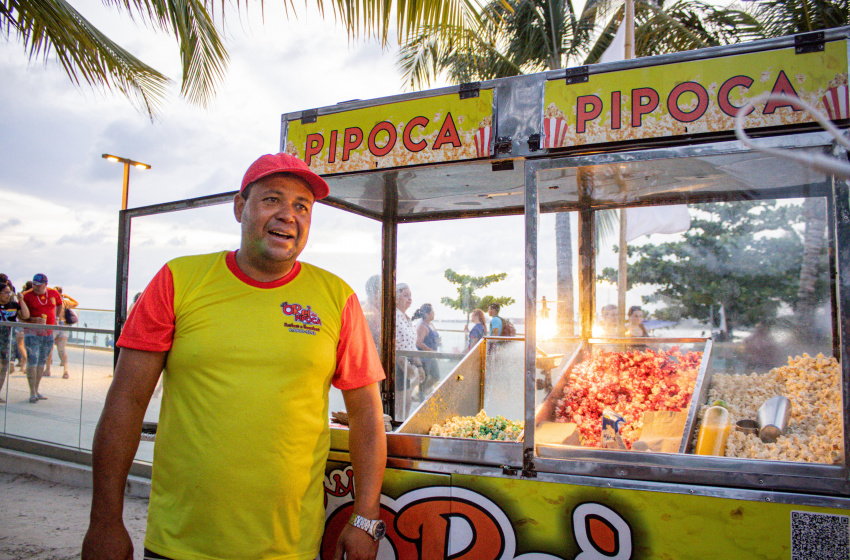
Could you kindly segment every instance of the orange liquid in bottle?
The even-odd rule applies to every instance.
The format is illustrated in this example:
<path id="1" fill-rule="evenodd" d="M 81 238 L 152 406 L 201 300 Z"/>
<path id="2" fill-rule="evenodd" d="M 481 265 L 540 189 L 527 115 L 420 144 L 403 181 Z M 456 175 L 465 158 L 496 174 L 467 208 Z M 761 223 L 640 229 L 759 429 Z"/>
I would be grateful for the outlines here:
<path id="1" fill-rule="evenodd" d="M 715 406 L 710 408 L 706 411 L 698 437 L 695 453 L 702 455 L 709 455 L 722 456 L 725 452 L 726 444 L 730 429 L 730 421 L 728 411 L 723 407 Z"/>

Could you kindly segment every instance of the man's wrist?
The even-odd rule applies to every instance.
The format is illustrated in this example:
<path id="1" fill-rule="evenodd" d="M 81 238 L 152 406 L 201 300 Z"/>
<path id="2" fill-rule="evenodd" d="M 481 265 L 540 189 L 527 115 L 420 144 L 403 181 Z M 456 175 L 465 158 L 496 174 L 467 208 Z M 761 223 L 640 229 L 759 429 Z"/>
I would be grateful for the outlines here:
<path id="1" fill-rule="evenodd" d="M 379 519 L 368 519 L 353 512 L 350 518 L 349 517 L 348 523 L 358 529 L 362 530 L 368 534 L 374 541 L 378 541 L 383 538 L 386 532 L 386 526 L 384 521 Z"/>

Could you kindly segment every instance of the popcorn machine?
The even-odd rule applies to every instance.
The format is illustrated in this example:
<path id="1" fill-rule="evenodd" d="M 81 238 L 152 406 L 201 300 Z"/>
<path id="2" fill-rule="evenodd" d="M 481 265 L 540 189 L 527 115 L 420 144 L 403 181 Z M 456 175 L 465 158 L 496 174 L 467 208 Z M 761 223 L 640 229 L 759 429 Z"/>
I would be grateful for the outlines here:
<path id="1" fill-rule="evenodd" d="M 395 350 L 394 290 L 384 290 L 380 346 L 388 378 L 383 394 L 394 428 L 388 435 L 390 459 L 384 489 L 384 518 L 390 528 L 381 558 L 612 558 L 713 557 L 850 558 L 847 394 L 850 377 L 846 341 L 850 300 L 850 212 L 846 180 L 742 145 L 732 136 L 735 115 L 748 99 L 765 92 L 791 95 L 820 109 L 839 125 L 847 125 L 848 29 L 823 33 L 523 76 L 284 114 L 281 149 L 303 158 L 331 184 L 330 205 L 382 222 L 384 287 L 396 284 L 399 226 L 407 223 L 524 215 L 524 333 L 517 337 L 487 337 L 459 359 L 432 393 L 411 398 L 409 381 L 396 375 L 399 363 L 422 356 Z M 644 297 L 664 309 L 698 308 L 701 290 L 688 273 L 731 286 L 736 277 L 746 277 L 710 311 L 739 322 L 774 317 L 772 334 L 784 333 L 769 353 L 722 330 L 702 336 L 627 337 L 622 327 L 601 333 L 597 310 L 600 281 L 617 277 L 601 265 L 599 229 L 606 223 L 621 227 L 620 247 L 638 250 L 668 276 L 655 279 L 659 292 Z M 810 294 L 818 309 L 754 308 L 746 289 L 769 285 L 755 271 L 791 254 L 759 248 L 785 235 L 768 229 L 744 245 L 722 240 L 752 216 L 803 209 L 822 220 L 822 250 L 809 253 L 830 276 Z M 544 340 L 537 331 L 540 221 L 552 212 L 570 212 L 577 221 L 576 321 L 569 330 Z M 758 146 L 847 157 L 809 115 L 792 103 L 769 100 L 741 118 Z M 650 210 L 662 216 L 683 211 L 691 226 L 681 239 L 700 244 L 715 227 L 717 243 L 728 243 L 725 260 L 694 244 L 691 251 L 653 258 L 652 249 L 626 239 L 627 220 L 639 221 L 632 209 Z M 332 527 L 350 513 L 352 492 L 345 427 L 333 427 L 327 478 L 327 524 Z M 791 413 L 779 439 L 763 438 L 744 422 L 762 423 L 759 408 L 774 394 L 788 400 Z M 622 250 L 620 267 L 648 282 Z M 746 355 L 768 356 L 760 363 L 745 360 Z"/>
<path id="2" fill-rule="evenodd" d="M 416 392 L 405 365 L 434 356 L 396 348 L 394 289 L 383 290 L 376 339 L 388 378 L 382 391 L 392 430 L 387 433 L 389 457 L 382 498 L 382 517 L 389 527 L 378 556 L 385 559 L 594 559 L 727 557 L 825 560 L 850 557 L 850 456 L 848 450 L 850 371 L 850 190 L 846 179 L 761 150 L 769 148 L 846 159 L 846 152 L 794 102 L 768 100 L 741 117 L 756 149 L 747 148 L 733 136 L 735 116 L 748 100 L 768 91 L 807 101 L 845 131 L 848 124 L 848 27 L 812 34 L 514 77 L 283 114 L 280 149 L 299 156 L 328 181 L 332 194 L 322 203 L 380 224 L 382 286 L 396 285 L 400 226 L 510 216 L 521 220 L 522 318 L 515 318 L 520 336 L 483 338 L 475 347 L 440 356 L 451 361 L 433 390 Z M 565 212 L 574 222 L 574 304 L 555 336 L 544 336 L 538 301 L 544 275 L 541 222 Z M 347 428 L 333 424 L 325 484 L 327 527 L 345 524 L 351 513 L 355 488 L 349 463 Z M 685 334 L 627 337 L 624 293 L 640 297 L 664 323 L 708 325 Z M 688 222 L 662 241 L 635 238 L 634 225 L 659 224 L 678 214 Z M 607 325 L 602 317 L 603 289 L 616 301 L 616 319 Z M 476 250 L 507 252 L 508 242 L 484 240 Z M 196 200 L 168 204 L 162 212 L 194 207 Z M 326 541 L 320 557 L 332 558 L 334 542 Z M 229 202 L 230 193 L 207 199 L 204 204 Z M 129 231 L 130 210 L 122 213 L 122 231 Z M 766 408 L 778 396 L 784 408 Z"/>

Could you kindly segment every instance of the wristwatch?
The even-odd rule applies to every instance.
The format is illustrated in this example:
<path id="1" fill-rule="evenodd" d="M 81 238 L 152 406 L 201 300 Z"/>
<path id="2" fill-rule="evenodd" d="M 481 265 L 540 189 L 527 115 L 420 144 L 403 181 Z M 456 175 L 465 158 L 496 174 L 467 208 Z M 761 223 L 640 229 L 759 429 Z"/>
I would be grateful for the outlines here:
<path id="1" fill-rule="evenodd" d="M 370 520 L 353 513 L 348 521 L 349 524 L 364 531 L 372 537 L 374 541 L 378 541 L 384 537 L 386 532 L 386 523 L 382 520 Z"/>

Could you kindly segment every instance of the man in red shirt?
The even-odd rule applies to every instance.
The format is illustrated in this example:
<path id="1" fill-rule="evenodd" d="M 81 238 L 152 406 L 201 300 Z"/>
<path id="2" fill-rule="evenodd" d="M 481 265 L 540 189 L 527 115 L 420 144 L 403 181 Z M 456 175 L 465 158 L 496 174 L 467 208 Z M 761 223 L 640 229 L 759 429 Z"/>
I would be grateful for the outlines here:
<path id="1" fill-rule="evenodd" d="M 25 344 L 28 360 L 26 373 L 30 390 L 30 403 L 36 403 L 47 398 L 38 392 L 40 382 L 44 373 L 48 357 L 52 351 L 54 341 L 52 330 L 42 329 L 28 329 L 25 333 Z M 55 325 L 57 315 L 61 316 L 63 308 L 62 297 L 56 290 L 47 287 L 47 276 L 39 272 L 33 278 L 33 288 L 23 293 L 23 298 L 30 311 L 29 323 Z"/>

